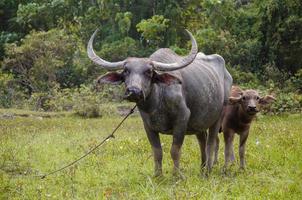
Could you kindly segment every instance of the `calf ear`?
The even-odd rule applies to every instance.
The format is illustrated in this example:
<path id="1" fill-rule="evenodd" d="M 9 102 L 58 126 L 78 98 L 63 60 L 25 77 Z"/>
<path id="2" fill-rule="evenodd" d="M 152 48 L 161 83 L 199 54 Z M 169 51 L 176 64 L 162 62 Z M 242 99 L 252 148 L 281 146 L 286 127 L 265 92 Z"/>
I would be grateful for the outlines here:
<path id="1" fill-rule="evenodd" d="M 276 100 L 273 96 L 269 95 L 265 95 L 267 96 L 260 98 L 259 103 L 264 105 L 269 104 Z"/>
<path id="2" fill-rule="evenodd" d="M 239 97 L 229 97 L 229 103 L 230 105 L 234 105 L 240 103 L 242 98 L 241 96 Z"/>
<path id="3" fill-rule="evenodd" d="M 154 72 L 154 74 L 152 78 L 154 83 L 162 83 L 170 85 L 173 84 L 181 84 L 181 80 L 177 77 L 171 74 L 167 73 L 163 73 L 159 74 L 156 72 Z"/>
<path id="4" fill-rule="evenodd" d="M 113 72 L 111 72 L 97 78 L 96 82 L 99 84 L 104 83 L 115 84 L 113 85 L 121 84 L 123 81 L 123 77 L 121 73 Z"/>

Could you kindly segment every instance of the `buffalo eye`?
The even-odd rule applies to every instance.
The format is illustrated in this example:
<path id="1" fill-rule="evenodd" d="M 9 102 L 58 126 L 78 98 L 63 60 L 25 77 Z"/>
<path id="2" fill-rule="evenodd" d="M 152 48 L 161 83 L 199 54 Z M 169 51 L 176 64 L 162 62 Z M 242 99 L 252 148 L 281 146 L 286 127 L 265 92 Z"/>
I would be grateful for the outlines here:
<path id="1" fill-rule="evenodd" d="M 148 77 L 152 77 L 152 71 L 153 70 L 149 69 L 145 71 L 144 74 L 145 75 Z"/>
<path id="2" fill-rule="evenodd" d="M 261 98 L 258 96 L 257 95 L 256 100 L 259 100 Z"/>
<path id="3" fill-rule="evenodd" d="M 123 72 L 124 75 L 129 75 L 130 73 L 130 72 L 126 67 Z"/>
<path id="4" fill-rule="evenodd" d="M 246 97 L 244 96 L 241 98 L 244 100 L 246 100 Z"/>

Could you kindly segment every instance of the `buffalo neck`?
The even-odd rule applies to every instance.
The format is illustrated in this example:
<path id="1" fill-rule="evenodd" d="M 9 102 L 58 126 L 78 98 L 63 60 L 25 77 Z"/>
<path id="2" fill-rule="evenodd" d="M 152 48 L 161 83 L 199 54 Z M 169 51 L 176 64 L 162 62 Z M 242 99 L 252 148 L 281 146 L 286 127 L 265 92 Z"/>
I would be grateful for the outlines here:
<path id="1" fill-rule="evenodd" d="M 151 90 L 149 94 L 144 101 L 141 101 L 137 103 L 137 105 L 140 110 L 146 112 L 144 113 L 149 113 L 153 112 L 157 107 L 158 109 L 159 104 L 162 99 L 161 98 L 162 88 L 156 84 L 154 82 L 151 86 Z"/>

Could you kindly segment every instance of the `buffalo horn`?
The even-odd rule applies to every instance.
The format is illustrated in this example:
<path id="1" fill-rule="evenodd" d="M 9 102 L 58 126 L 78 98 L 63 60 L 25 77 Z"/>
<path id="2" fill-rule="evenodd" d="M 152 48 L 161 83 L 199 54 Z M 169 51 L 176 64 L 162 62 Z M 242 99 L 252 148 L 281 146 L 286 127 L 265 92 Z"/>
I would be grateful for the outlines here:
<path id="1" fill-rule="evenodd" d="M 154 69 L 160 71 L 172 71 L 176 70 L 181 69 L 187 66 L 194 61 L 195 58 L 198 52 L 198 49 L 196 41 L 194 37 L 191 33 L 191 32 L 187 30 L 185 31 L 189 34 L 192 44 L 191 50 L 189 55 L 183 58 L 180 62 L 174 63 L 163 63 L 155 61 L 152 61 Z"/>
<path id="2" fill-rule="evenodd" d="M 93 41 L 97 32 L 98 32 L 98 28 L 93 34 L 90 39 L 87 46 L 87 52 L 88 56 L 95 64 L 100 66 L 104 68 L 109 71 L 113 71 L 117 70 L 122 69 L 125 62 L 126 61 L 113 62 L 109 62 L 103 59 L 96 55 L 93 49 Z"/>

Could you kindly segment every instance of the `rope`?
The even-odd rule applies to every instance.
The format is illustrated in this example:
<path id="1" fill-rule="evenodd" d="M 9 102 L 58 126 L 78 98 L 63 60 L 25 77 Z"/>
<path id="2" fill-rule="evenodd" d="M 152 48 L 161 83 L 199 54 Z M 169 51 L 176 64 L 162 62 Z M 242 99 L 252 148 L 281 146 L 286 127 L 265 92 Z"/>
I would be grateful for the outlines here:
<path id="1" fill-rule="evenodd" d="M 130 111 L 117 126 L 112 132 L 110 135 L 109 135 L 98 144 L 94 147 L 91 149 L 86 153 L 77 159 L 70 163 L 60 168 L 50 172 L 43 175 L 35 175 L 32 177 L 38 177 L 42 179 L 43 179 L 50 175 L 54 174 L 63 170 L 73 165 L 81 160 L 86 157 L 93 152 L 98 148 L 104 144 L 107 140 L 111 138 L 115 138 L 114 134 L 122 124 L 134 111 L 137 106 L 135 105 Z"/>

